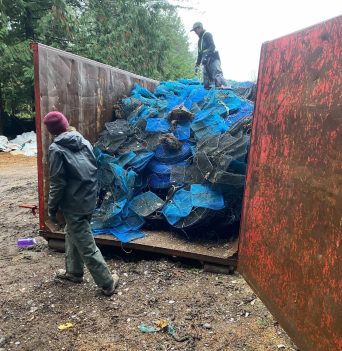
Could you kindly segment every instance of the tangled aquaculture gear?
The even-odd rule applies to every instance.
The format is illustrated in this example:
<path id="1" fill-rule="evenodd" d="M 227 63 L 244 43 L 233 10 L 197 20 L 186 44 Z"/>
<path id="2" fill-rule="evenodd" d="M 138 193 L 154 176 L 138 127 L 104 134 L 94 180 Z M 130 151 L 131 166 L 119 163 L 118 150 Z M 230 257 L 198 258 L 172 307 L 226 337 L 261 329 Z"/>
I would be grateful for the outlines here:
<path id="1" fill-rule="evenodd" d="M 240 217 L 251 121 L 253 110 L 253 103 L 235 94 L 233 90 L 205 90 L 199 81 L 183 79 L 175 82 L 162 82 L 153 93 L 138 85 L 135 86 L 130 97 L 125 98 L 115 105 L 115 116 L 120 118 L 106 124 L 95 146 L 95 151 L 98 163 L 99 193 L 102 200 L 98 203 L 93 222 L 94 235 L 106 232 L 117 236 L 118 240 L 129 240 L 144 236 L 140 229 L 144 224 L 146 218 L 162 218 L 176 228 L 184 230 L 195 226 L 208 224 L 214 219 L 225 225 L 238 221 Z"/>
<path id="2" fill-rule="evenodd" d="M 163 145 L 167 151 L 171 152 L 175 152 L 179 151 L 182 147 L 182 143 L 172 134 L 168 133 L 169 134 L 165 134 L 160 137 L 160 141 Z"/>
<path id="3" fill-rule="evenodd" d="M 180 105 L 175 107 L 170 113 L 168 117 L 171 121 L 191 121 L 194 115 L 194 113 L 188 110 L 183 104 Z"/>

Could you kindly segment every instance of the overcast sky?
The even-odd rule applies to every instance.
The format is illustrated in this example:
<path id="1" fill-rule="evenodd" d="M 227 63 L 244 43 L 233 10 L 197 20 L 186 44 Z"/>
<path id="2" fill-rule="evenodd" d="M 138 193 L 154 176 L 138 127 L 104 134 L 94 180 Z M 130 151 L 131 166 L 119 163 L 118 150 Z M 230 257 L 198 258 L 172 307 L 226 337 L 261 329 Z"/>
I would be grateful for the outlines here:
<path id="1" fill-rule="evenodd" d="M 296 31 L 342 14 L 342 0 L 243 0 L 183 0 L 183 3 L 195 8 L 195 10 L 180 10 L 179 13 L 188 32 L 191 28 L 193 23 L 200 20 L 204 25 L 205 29 L 212 33 L 216 46 L 220 53 L 223 71 L 226 78 L 240 81 L 253 80 L 257 77 L 260 49 L 262 43 Z M 192 48 L 197 48 L 197 36 L 193 32 L 188 33 Z"/>

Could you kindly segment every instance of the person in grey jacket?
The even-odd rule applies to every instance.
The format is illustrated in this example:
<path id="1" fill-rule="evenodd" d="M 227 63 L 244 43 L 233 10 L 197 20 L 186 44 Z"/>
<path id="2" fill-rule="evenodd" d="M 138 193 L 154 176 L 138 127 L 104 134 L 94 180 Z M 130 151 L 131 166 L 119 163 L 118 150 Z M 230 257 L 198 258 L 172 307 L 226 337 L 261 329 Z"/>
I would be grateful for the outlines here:
<path id="1" fill-rule="evenodd" d="M 48 205 L 48 215 L 55 223 L 58 209 L 63 213 L 66 224 L 66 232 L 65 241 L 66 251 L 65 270 L 60 270 L 56 273 L 56 277 L 74 282 L 83 282 L 84 263 L 95 281 L 105 295 L 111 296 L 114 292 L 119 280 L 117 274 L 112 275 L 100 251 L 96 245 L 92 234 L 90 225 L 92 214 L 95 208 L 97 200 L 97 163 L 90 143 L 79 132 L 71 130 L 67 119 L 62 113 L 54 111 L 48 113 L 44 118 L 44 123 L 47 129 L 55 138 L 49 149 L 50 187 Z"/>
<path id="2" fill-rule="evenodd" d="M 195 32 L 199 38 L 198 45 L 198 54 L 195 69 L 196 74 L 200 66 L 202 63 L 203 69 L 203 84 L 206 89 L 214 87 L 220 88 L 226 86 L 226 81 L 223 77 L 223 73 L 221 67 L 221 63 L 219 54 L 215 47 L 212 34 L 204 30 L 202 22 L 195 22 L 191 31 Z"/>

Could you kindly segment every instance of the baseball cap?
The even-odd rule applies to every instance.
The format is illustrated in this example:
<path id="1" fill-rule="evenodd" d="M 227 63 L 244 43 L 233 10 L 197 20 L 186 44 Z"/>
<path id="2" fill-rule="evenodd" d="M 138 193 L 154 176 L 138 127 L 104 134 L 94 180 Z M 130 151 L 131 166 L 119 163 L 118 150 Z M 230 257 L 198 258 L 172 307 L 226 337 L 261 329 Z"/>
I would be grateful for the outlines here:
<path id="1" fill-rule="evenodd" d="M 200 22 L 195 22 L 193 25 L 192 29 L 190 30 L 193 31 L 197 28 L 200 27 L 204 28 L 203 27 L 203 24 Z"/>

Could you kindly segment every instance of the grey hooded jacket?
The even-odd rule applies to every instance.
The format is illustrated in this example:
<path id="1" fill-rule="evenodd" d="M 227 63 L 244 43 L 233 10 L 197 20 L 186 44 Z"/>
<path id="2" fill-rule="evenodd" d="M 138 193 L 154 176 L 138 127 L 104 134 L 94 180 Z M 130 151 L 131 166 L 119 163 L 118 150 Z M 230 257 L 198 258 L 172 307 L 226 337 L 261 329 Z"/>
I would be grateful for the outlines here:
<path id="1" fill-rule="evenodd" d="M 55 138 L 49 149 L 50 185 L 48 207 L 50 215 L 54 215 L 59 208 L 64 212 L 75 214 L 83 215 L 92 213 L 96 206 L 97 194 L 97 168 L 96 159 L 93 153 L 91 145 L 80 133 L 76 132 L 66 132 L 59 135 Z"/>

